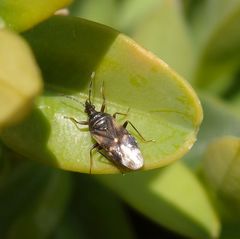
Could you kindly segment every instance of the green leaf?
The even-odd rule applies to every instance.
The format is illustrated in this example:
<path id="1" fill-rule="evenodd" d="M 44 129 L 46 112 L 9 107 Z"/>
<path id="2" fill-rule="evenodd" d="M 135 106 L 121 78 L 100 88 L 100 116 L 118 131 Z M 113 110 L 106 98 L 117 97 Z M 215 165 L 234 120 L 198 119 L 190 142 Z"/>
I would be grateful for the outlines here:
<path id="1" fill-rule="evenodd" d="M 240 113 L 239 109 L 240 103 L 240 93 L 238 94 L 234 97 L 234 98 L 232 102 L 237 108 Z"/>
<path id="2" fill-rule="evenodd" d="M 68 203 L 71 190 L 70 182 L 71 183 L 69 174 L 59 171 L 52 171 L 49 179 L 44 189 L 38 197 L 34 201 L 30 203 L 31 206 L 19 217 L 15 221 L 10 227 L 6 238 L 10 239 L 19 238 L 35 238 L 40 239 L 49 238 L 56 229 L 58 224 L 62 218 L 64 212 Z"/>
<path id="3" fill-rule="evenodd" d="M 190 170 L 180 162 L 179 162 L 160 170 L 154 170 L 147 172 L 141 172 L 124 175 L 111 175 L 97 176 L 98 179 L 115 191 L 128 203 L 133 207 L 156 222 L 166 227 L 190 238 L 197 238 L 202 239 L 213 238 L 217 238 L 219 231 L 219 222 L 204 190 L 198 180 Z"/>
<path id="4" fill-rule="evenodd" d="M 47 0 L 37 0 L 33 1 L 25 0 L 17 0 L 19 1 L 11 0 L 2 0 L 0 3 L 0 19 L 2 19 L 7 27 L 17 31 L 23 31 L 30 28 L 40 22 L 44 20 L 53 14 L 57 10 L 64 7 L 72 1 L 70 0 L 53 0 L 49 1 Z"/>
<path id="5" fill-rule="evenodd" d="M 85 120 L 86 116 L 82 105 L 60 95 L 63 91 L 73 94 L 81 103 L 87 99 L 88 87 L 91 75 L 94 70 L 96 74 L 94 82 L 94 103 L 99 110 L 102 101 L 100 91 L 101 84 L 104 80 L 107 103 L 107 112 L 112 113 L 117 112 L 126 112 L 130 108 L 127 117 L 119 117 L 118 122 L 122 123 L 127 119 L 131 121 L 147 139 L 153 139 L 157 142 L 143 143 L 133 129 L 128 130 L 137 138 L 145 160 L 144 170 L 164 166 L 181 157 L 187 152 L 194 142 L 202 117 L 201 107 L 198 99 L 192 88 L 163 62 L 150 53 L 144 50 L 128 37 L 102 25 L 72 17 L 55 17 L 24 34 L 32 47 L 42 70 L 48 92 L 38 100 L 38 107 L 26 121 L 20 125 L 4 131 L 3 136 L 4 142 L 13 149 L 29 157 L 43 161 L 64 169 L 82 172 L 89 172 L 90 167 L 89 150 L 93 142 L 87 129 L 79 129 L 66 117 L 73 117 L 80 120 Z M 109 173 L 120 171 L 99 154 L 94 153 L 92 173 Z"/>
<path id="6" fill-rule="evenodd" d="M 150 12 L 154 9 L 159 6 L 159 0 L 147 0 L 149 1 L 141 0 L 132 0 L 130 1 L 123 1 L 120 7 L 118 12 L 119 16 L 118 18 L 117 25 L 118 29 L 120 29 L 124 32 L 126 32 L 131 33 L 134 29 L 137 24 Z"/>
<path id="7" fill-rule="evenodd" d="M 208 145 L 211 141 L 220 137 L 228 135 L 239 136 L 240 132 L 240 116 L 238 112 L 229 107 L 229 105 L 218 99 L 202 93 L 201 97 L 201 101 L 203 106 L 204 114 L 204 118 L 201 127 L 201 129 L 198 135 L 198 140 L 190 152 L 184 157 L 184 161 L 191 167 L 195 167 L 199 165 L 204 155 L 203 155 Z"/>
<path id="8" fill-rule="evenodd" d="M 51 238 L 56 239 L 80 239 L 98 238 L 113 239 L 111 238 L 120 239 L 124 238 L 127 239 L 135 238 L 132 226 L 131 221 L 128 217 L 121 199 L 120 199 L 101 183 L 91 176 L 83 174 L 76 174 L 74 178 L 75 180 L 75 191 L 73 199 L 63 218 L 62 222 L 58 226 L 58 228 Z"/>
<path id="9" fill-rule="evenodd" d="M 80 224 L 83 229 L 86 238 L 113 238 L 120 239 L 125 238 L 127 239 L 134 238 L 134 235 L 132 227 L 131 220 L 129 219 L 121 200 L 113 193 L 95 178 L 88 175 L 78 174 L 76 178 L 76 185 L 75 197 L 72 203 L 72 217 L 74 214 L 75 219 L 75 223 Z M 94 226 L 94 230 L 92 229 Z"/>
<path id="10" fill-rule="evenodd" d="M 169 1 L 170 0 L 159 1 L 158 6 L 156 6 L 141 19 L 136 25 L 132 35 L 134 39 L 145 47 L 153 52 L 166 62 L 185 78 L 190 81 L 192 80 L 191 75 L 194 59 L 192 40 L 188 31 L 187 25 L 183 16 L 182 9 L 179 1 L 175 0 Z"/>
<path id="11" fill-rule="evenodd" d="M 221 215 L 222 227 L 221 235 L 221 239 L 235 238 L 239 238 L 240 234 L 239 226 L 240 226 L 239 216 L 240 212 L 240 199 L 239 194 L 240 186 L 239 188 L 240 182 L 239 164 L 240 160 L 240 139 L 236 137 L 230 136 L 226 136 L 224 137 L 218 138 L 212 141 L 208 146 L 205 153 L 203 163 L 201 168 L 201 172 L 205 183 L 209 189 Z"/>
<path id="12" fill-rule="evenodd" d="M 36 163 L 25 161 L 24 163 L 20 163 L 11 167 L 11 170 L 8 171 L 8 176 L 0 186 L 0 212 L 1 210 L 0 219 L 0 233 L 2 236 L 6 234 L 13 223 L 19 216 L 25 213 L 25 212 L 36 198 L 38 198 L 42 191 L 48 181 L 50 173 L 46 167 L 40 167 Z M 9 156 L 7 159 L 10 160 Z"/>
<path id="13" fill-rule="evenodd" d="M 4 146 L 0 140 L 0 189 L 4 183 L 7 179 L 9 175 L 10 165 L 10 164 L 7 158 L 5 157 L 4 152 Z"/>
<path id="14" fill-rule="evenodd" d="M 7 126 L 15 123 L 23 119 L 30 110 L 33 102 L 33 99 L 40 93 L 42 86 L 41 78 L 39 70 L 35 62 L 33 55 L 25 41 L 20 37 L 12 32 L 5 30 L 0 30 L 0 129 Z"/>
<path id="15" fill-rule="evenodd" d="M 220 199 L 228 209 L 227 211 L 236 217 L 239 217 L 240 211 L 240 139 L 233 137 L 225 137 L 217 139 L 208 145 L 203 163 L 203 172 L 206 180 Z"/>
<path id="16" fill-rule="evenodd" d="M 232 76 L 240 65 L 239 63 L 240 57 L 240 35 L 239 31 L 240 13 L 240 2 L 237 0 L 231 0 L 227 1 L 223 0 L 210 0 L 208 1 L 204 1 L 193 19 L 193 31 L 197 48 L 197 56 L 195 70 L 193 72 L 196 86 L 201 88 L 210 90 L 216 93 L 223 93 L 231 83 Z"/>
<path id="17" fill-rule="evenodd" d="M 102 0 L 100 5 L 98 0 L 76 0 L 70 7 L 70 11 L 71 15 L 80 17 L 89 20 L 93 21 L 113 27 L 115 26 L 116 28 L 116 23 L 119 16 L 119 6 L 122 4 L 116 0 Z"/>

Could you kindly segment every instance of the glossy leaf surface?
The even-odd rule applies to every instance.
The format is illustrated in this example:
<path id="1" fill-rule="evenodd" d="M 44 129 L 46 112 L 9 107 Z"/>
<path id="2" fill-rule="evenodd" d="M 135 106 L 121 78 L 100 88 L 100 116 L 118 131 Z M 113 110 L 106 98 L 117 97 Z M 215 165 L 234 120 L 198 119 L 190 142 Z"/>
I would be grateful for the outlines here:
<path id="1" fill-rule="evenodd" d="M 201 107 L 198 98 L 191 87 L 165 63 L 143 49 L 126 36 L 102 25 L 72 17 L 55 17 L 24 34 L 32 47 L 42 70 L 47 90 L 44 96 L 39 99 L 38 107 L 28 119 L 20 126 L 4 131 L 3 139 L 11 147 L 25 155 L 54 165 L 64 169 L 83 172 L 89 172 L 89 150 L 93 142 L 87 129 L 78 129 L 70 120 L 63 117 L 73 117 L 79 120 L 85 120 L 86 116 L 82 104 L 75 102 L 61 95 L 61 93 L 72 94 L 82 103 L 87 99 L 88 86 L 92 72 L 96 73 L 93 90 L 95 107 L 99 110 L 102 101 L 100 91 L 101 85 L 104 80 L 104 89 L 107 101 L 107 111 L 111 114 L 115 112 L 127 112 L 130 107 L 127 117 L 119 117 L 117 121 L 121 124 L 127 119 L 131 121 L 146 139 L 154 139 L 155 142 L 143 143 L 134 130 L 129 127 L 129 131 L 137 138 L 145 160 L 144 169 L 149 169 L 163 166 L 183 156 L 190 148 L 194 142 L 202 117 Z M 105 173 L 120 172 L 117 168 L 96 152 L 94 153 L 92 173 Z"/>

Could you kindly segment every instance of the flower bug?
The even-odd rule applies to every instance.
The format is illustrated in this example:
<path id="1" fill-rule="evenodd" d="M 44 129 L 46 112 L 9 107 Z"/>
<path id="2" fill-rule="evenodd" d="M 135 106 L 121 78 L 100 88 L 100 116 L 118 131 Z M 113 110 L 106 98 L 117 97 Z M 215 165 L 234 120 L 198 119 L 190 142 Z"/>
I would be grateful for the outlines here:
<path id="1" fill-rule="evenodd" d="M 70 120 L 78 127 L 78 125 L 88 125 L 90 133 L 93 138 L 96 142 L 90 149 L 90 174 L 92 169 L 92 164 L 93 150 L 95 149 L 105 157 L 115 164 L 119 169 L 132 170 L 137 170 L 143 167 L 144 162 L 143 157 L 136 140 L 128 131 L 126 128 L 129 123 L 144 142 L 149 142 L 154 140 L 145 140 L 144 138 L 134 125 L 127 119 L 122 126 L 116 122 L 116 115 L 127 115 L 127 113 L 116 112 L 112 115 L 105 112 L 106 105 L 106 101 L 104 91 L 104 83 L 102 83 L 101 92 L 102 98 L 103 100 L 100 111 L 97 111 L 91 99 L 92 97 L 92 91 L 93 79 L 96 73 L 92 72 L 91 79 L 88 92 L 88 98 L 85 102 L 84 106 L 85 108 L 85 112 L 88 117 L 88 121 L 79 121 L 72 117 L 64 117 Z M 67 97 L 70 98 L 75 100 L 75 98 Z"/>

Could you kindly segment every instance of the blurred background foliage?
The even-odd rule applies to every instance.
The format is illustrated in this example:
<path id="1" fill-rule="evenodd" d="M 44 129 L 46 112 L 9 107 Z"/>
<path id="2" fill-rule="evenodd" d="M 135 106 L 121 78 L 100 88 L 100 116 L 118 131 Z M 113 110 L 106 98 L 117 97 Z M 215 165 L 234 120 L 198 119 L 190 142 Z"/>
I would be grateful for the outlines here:
<path id="1" fill-rule="evenodd" d="M 148 238 L 155 234 L 157 238 L 212 238 L 231 239 L 240 238 L 240 109 L 240 0 L 181 0 L 100 0 L 76 0 L 69 7 L 70 15 L 88 19 L 114 28 L 128 35 L 163 60 L 179 74 L 189 81 L 200 97 L 204 113 L 204 119 L 198 135 L 198 139 L 191 151 L 179 161 L 161 169 L 124 175 L 108 175 L 100 176 L 84 175 L 51 168 L 26 159 L 1 142 L 0 147 L 0 238 Z M 0 113 L 0 127 L 7 126 L 22 118 L 30 111 L 33 100 L 42 90 L 41 76 L 29 48 L 17 32 L 22 32 L 51 16 L 56 10 L 70 3 L 70 1 L 33 1 L 21 0 L 16 4 L 12 0 L 0 1 L 0 27 L 6 27 L 0 32 Z M 8 35 L 14 50 L 21 47 L 21 54 L 17 55 L 15 66 L 19 63 L 21 71 L 7 68 L 7 51 L 1 45 L 3 31 L 7 32 L 4 36 Z M 12 71 L 15 81 L 4 83 L 1 77 L 7 75 L 10 80 Z M 9 102 L 4 102 L 6 95 L 13 98 L 13 103 L 6 107 Z M 19 93 L 12 96 L 12 88 Z M 17 31 L 9 33 L 8 28 Z M 20 64 L 24 57 L 24 64 Z M 35 66 L 28 67 L 31 63 Z"/>

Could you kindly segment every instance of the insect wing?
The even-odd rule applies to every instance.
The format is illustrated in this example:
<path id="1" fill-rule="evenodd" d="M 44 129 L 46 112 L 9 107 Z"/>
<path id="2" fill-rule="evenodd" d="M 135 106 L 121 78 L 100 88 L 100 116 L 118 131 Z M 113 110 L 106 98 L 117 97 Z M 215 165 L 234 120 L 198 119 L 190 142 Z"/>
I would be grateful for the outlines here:
<path id="1" fill-rule="evenodd" d="M 119 145 L 120 150 L 122 155 L 121 160 L 121 164 L 128 168 L 132 170 L 137 170 L 143 167 L 143 157 L 135 139 L 132 135 L 128 134 L 125 134 L 122 138 L 122 139 Z"/>
<path id="2" fill-rule="evenodd" d="M 119 142 L 115 144 L 106 151 L 107 154 L 112 161 L 118 165 L 132 170 L 137 170 L 143 167 L 143 157 L 134 137 L 127 133 L 123 135 L 123 136 Z"/>
<path id="3" fill-rule="evenodd" d="M 92 128 L 90 129 L 92 136 L 103 149 L 108 150 L 115 143 L 114 138 L 115 140 L 118 136 L 117 135 L 117 131 L 114 123 L 111 117 L 105 116 L 106 117 L 102 117 L 100 121 L 99 119 L 95 125 L 94 123 L 94 128 Z"/>
<path id="4" fill-rule="evenodd" d="M 108 117 L 104 117 L 98 121 L 97 127 L 91 131 L 92 136 L 103 149 L 109 159 L 119 166 L 127 168 L 133 170 L 137 170 L 143 167 L 143 158 L 140 150 L 134 137 L 123 127 L 117 124 L 113 118 L 110 116 Z"/>

